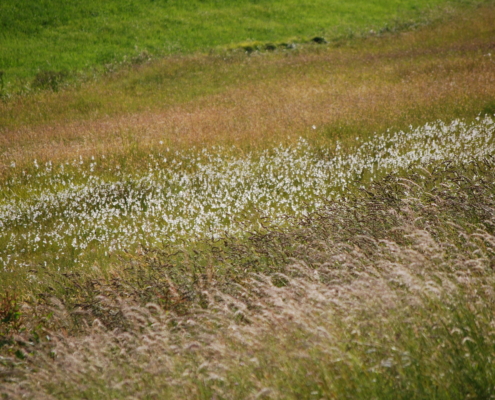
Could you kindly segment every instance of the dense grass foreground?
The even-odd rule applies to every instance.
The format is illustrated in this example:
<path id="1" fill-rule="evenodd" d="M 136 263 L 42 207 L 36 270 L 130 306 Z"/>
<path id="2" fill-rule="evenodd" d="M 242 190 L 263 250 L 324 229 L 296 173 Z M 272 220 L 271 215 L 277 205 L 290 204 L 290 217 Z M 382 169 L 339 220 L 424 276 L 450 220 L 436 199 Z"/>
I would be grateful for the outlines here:
<path id="1" fill-rule="evenodd" d="M 0 54 L 0 69 L 5 72 L 4 81 L 9 82 L 24 78 L 33 81 L 33 87 L 53 87 L 67 72 L 101 66 L 123 60 L 125 56 L 133 60 L 145 59 L 149 55 L 164 55 L 178 53 L 207 52 L 215 47 L 257 42 L 276 44 L 293 40 L 304 41 L 316 36 L 357 34 L 366 29 L 383 28 L 399 20 L 417 19 L 421 13 L 433 6 L 446 3 L 446 0 L 415 0 L 373 1 L 354 0 L 345 2 L 314 0 L 304 2 L 296 1 L 239 0 L 234 2 L 225 0 L 155 1 L 112 0 L 103 2 L 87 0 L 70 3 L 60 0 L 49 0 L 41 1 L 29 0 L 20 2 L 4 1 L 0 3 L 0 41 L 2 50 Z"/>
<path id="2" fill-rule="evenodd" d="M 5 335 L 2 362 L 2 393 L 8 398 L 77 398 L 100 399 L 133 398 L 233 399 L 242 398 L 301 399 L 371 399 L 488 399 L 495 395 L 493 354 L 495 349 L 494 325 L 495 249 L 495 188 L 494 159 L 487 159 L 481 162 L 455 166 L 438 164 L 406 177 L 390 175 L 361 193 L 338 202 L 328 203 L 302 220 L 293 220 L 289 227 L 266 226 L 243 239 L 226 237 L 220 241 L 207 242 L 189 255 L 148 252 L 108 280 L 85 280 L 69 275 L 65 281 L 67 296 L 57 299 L 48 295 L 17 310 L 22 316 L 3 326 Z M 15 310 L 15 303 L 3 301 L 2 313 Z M 232 271 L 228 280 L 218 271 Z"/>

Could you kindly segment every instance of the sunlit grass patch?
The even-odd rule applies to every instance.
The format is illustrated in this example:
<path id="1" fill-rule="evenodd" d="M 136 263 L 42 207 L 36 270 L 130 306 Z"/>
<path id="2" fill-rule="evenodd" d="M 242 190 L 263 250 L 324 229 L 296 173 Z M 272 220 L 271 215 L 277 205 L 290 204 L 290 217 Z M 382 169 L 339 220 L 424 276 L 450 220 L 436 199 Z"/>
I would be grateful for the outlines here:
<path id="1" fill-rule="evenodd" d="M 339 48 L 329 47 L 302 48 L 295 51 L 257 54 L 207 55 L 176 56 L 148 64 L 121 70 L 102 79 L 58 92 L 43 92 L 0 103 L 0 180 L 9 175 L 11 163 L 28 166 L 35 158 L 40 162 L 65 162 L 81 156 L 85 159 L 102 156 L 123 158 L 139 167 L 142 159 L 162 142 L 175 150 L 185 150 L 193 146 L 235 145 L 245 152 L 272 147 L 280 143 L 291 146 L 301 136 L 331 147 L 338 140 L 352 144 L 356 136 L 364 138 L 387 129 L 406 129 L 409 125 L 418 126 L 437 119 L 449 121 L 459 118 L 472 119 L 481 112 L 489 114 L 495 94 L 493 60 L 491 56 L 491 32 L 495 9 L 489 5 L 460 14 L 459 10 L 440 23 L 418 30 L 385 37 L 356 40 Z"/>
<path id="2" fill-rule="evenodd" d="M 159 1 L 146 3 L 109 1 L 105 3 L 87 0 L 70 5 L 57 0 L 43 3 L 28 1 L 21 3 L 4 3 L 0 5 L 0 24 L 2 28 L 2 52 L 0 56 L 0 70 L 5 71 L 5 80 L 17 89 L 28 86 L 34 77 L 34 86 L 55 89 L 59 84 L 50 79 L 43 85 L 36 85 L 46 73 L 54 76 L 65 72 L 112 69 L 122 62 L 137 65 L 146 60 L 152 55 L 159 56 L 181 53 L 204 52 L 246 41 L 257 42 L 286 41 L 293 37 L 299 41 L 305 41 L 318 35 L 328 35 L 332 37 L 358 35 L 367 30 L 394 27 L 405 21 L 427 20 L 432 8 L 445 5 L 445 0 L 427 1 L 423 0 L 411 1 L 405 0 L 369 2 L 356 0 L 346 2 L 313 0 L 304 4 L 299 1 L 238 1 L 234 3 L 223 1 Z"/>

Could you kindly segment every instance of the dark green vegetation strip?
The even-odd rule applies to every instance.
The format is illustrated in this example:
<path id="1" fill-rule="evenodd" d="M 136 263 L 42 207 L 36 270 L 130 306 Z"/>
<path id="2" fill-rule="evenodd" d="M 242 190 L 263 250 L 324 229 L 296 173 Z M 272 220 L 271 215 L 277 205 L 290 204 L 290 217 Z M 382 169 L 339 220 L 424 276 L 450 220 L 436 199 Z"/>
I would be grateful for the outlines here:
<path id="1" fill-rule="evenodd" d="M 41 73 L 34 83 L 40 85 L 47 82 L 53 85 L 67 72 L 122 61 L 125 56 L 138 60 L 151 54 L 160 55 L 201 51 L 205 52 L 216 47 L 255 42 L 278 43 L 294 40 L 309 40 L 314 37 L 346 35 L 375 27 L 383 28 L 394 21 L 416 18 L 427 8 L 446 3 L 446 0 L 383 0 L 371 2 L 363 0 L 341 1 L 333 0 L 289 1 L 249 0 L 235 1 L 207 0 L 176 1 L 158 0 L 154 1 L 118 0 L 104 1 L 86 0 L 75 2 L 68 2 L 61 0 L 0 1 L 0 71 L 4 72 L 4 83 L 20 79 L 32 79 L 36 74 Z"/>

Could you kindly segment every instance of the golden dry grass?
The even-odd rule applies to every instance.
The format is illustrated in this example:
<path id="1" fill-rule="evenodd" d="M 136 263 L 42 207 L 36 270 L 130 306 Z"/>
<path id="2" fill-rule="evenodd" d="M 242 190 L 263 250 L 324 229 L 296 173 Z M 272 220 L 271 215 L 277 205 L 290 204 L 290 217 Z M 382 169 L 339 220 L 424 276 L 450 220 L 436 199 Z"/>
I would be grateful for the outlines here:
<path id="1" fill-rule="evenodd" d="M 365 135 L 392 127 L 398 128 L 439 118 L 473 117 L 495 98 L 495 7 L 485 6 L 465 13 L 455 13 L 441 22 L 420 30 L 382 37 L 370 37 L 335 46 L 321 47 L 306 47 L 296 51 L 254 55 L 194 56 L 169 58 L 129 70 L 121 71 L 102 80 L 57 93 L 46 92 L 0 104 L 0 169 L 5 171 L 13 160 L 19 165 L 37 160 L 60 160 L 103 153 L 121 155 L 132 149 L 147 149 L 162 141 L 173 147 L 207 146 L 222 143 L 238 145 L 242 148 L 263 147 L 270 143 L 291 141 L 300 136 L 316 140 L 354 140 L 356 135 Z"/>

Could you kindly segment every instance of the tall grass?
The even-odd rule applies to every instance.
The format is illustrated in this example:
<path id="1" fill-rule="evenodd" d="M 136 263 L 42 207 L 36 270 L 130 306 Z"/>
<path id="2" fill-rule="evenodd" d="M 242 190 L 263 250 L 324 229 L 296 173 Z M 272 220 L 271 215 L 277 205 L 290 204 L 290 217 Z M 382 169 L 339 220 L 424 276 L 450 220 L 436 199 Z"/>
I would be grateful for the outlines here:
<path id="1" fill-rule="evenodd" d="M 494 187 L 493 159 L 454 167 L 442 163 L 405 177 L 392 175 L 345 201 L 329 203 L 285 229 L 269 227 L 245 241 L 227 242 L 222 252 L 213 241 L 210 254 L 217 263 L 225 262 L 228 247 L 233 268 L 247 256 L 252 258 L 251 272 L 236 282 L 222 279 L 220 275 L 206 275 L 187 288 L 174 279 L 170 256 L 155 265 L 133 262 L 107 282 L 93 283 L 95 292 L 84 297 L 83 282 L 72 276 L 66 280 L 74 295 L 23 307 L 24 315 L 51 315 L 40 332 L 36 319 L 26 321 L 26 328 L 37 335 L 19 332 L 10 346 L 16 353 L 4 358 L 2 393 L 9 398 L 225 398 L 370 398 L 439 399 L 490 398 L 493 394 L 493 329 Z M 287 258 L 272 258 L 271 268 L 262 273 L 254 272 L 265 255 L 279 253 Z M 134 272 L 150 278 L 140 286 L 131 280 Z M 167 296 L 177 305 L 173 308 L 162 300 Z M 78 335 L 63 334 L 76 330 Z"/>
<path id="2" fill-rule="evenodd" d="M 118 399 L 122 398 L 275 399 L 383 399 L 485 399 L 494 397 L 494 325 L 495 207 L 493 23 L 494 7 L 487 3 L 479 7 L 455 8 L 428 26 L 391 35 L 369 33 L 360 39 L 334 41 L 331 46 L 265 47 L 266 43 L 243 43 L 241 49 L 206 55 L 179 55 L 153 62 L 147 53 L 96 80 L 65 87 L 66 71 L 41 71 L 32 84 L 43 90 L 9 98 L 1 80 L 0 138 L 0 394 L 6 398 Z M 32 38 L 64 28 L 85 4 L 65 7 Z M 108 2 L 110 14 L 138 12 L 143 4 Z M 269 4 L 244 2 L 233 5 L 215 1 L 215 7 L 246 7 L 261 13 Z M 185 3 L 150 4 L 190 13 Z M 31 29 L 20 12 L 12 29 Z M 6 11 L 24 5 L 0 5 Z M 201 2 L 201 8 L 213 7 L 213 2 Z"/>
<path id="3" fill-rule="evenodd" d="M 76 158 L 69 163 L 47 163 L 40 166 L 36 160 L 29 170 L 12 165 L 16 177 L 8 181 L 0 203 L 0 266 L 4 287 L 18 288 L 44 283 L 43 270 L 68 272 L 86 270 L 91 267 L 107 270 L 111 255 L 144 247 L 169 246 L 196 238 L 217 237 L 225 232 L 235 235 L 258 226 L 265 218 L 278 224 L 288 216 L 302 216 L 317 209 L 325 199 L 344 197 L 349 187 L 373 181 L 387 173 L 402 171 L 424 163 L 456 158 L 460 162 L 478 160 L 494 153 L 494 120 L 487 116 L 470 124 L 457 120 L 449 124 L 437 123 L 404 132 L 389 132 L 344 150 L 339 144 L 330 149 L 318 148 L 302 141 L 293 147 L 281 147 L 242 156 L 228 154 L 230 150 L 223 148 L 176 153 L 165 147 L 149 155 L 140 173 L 132 166 L 116 166 L 111 170 L 102 170 L 99 166 L 105 159 L 94 158 L 88 162 Z"/>

